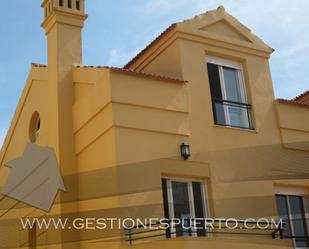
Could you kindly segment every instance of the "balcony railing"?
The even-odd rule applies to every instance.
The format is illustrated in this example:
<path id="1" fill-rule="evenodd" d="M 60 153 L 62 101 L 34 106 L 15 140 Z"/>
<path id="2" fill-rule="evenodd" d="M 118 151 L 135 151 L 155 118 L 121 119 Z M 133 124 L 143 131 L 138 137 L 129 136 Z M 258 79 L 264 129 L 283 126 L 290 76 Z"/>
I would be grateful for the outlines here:
<path id="1" fill-rule="evenodd" d="M 247 129 L 253 130 L 252 117 L 252 106 L 249 104 L 245 103 L 241 103 L 233 101 L 220 99 L 216 98 L 212 98 L 214 118 L 215 122 L 215 124 L 223 126 L 234 127 L 236 128 Z"/>
<path id="2" fill-rule="evenodd" d="M 266 227 L 270 224 L 267 222 L 256 222 L 252 221 L 237 220 L 238 226 L 231 229 L 225 224 L 228 224 L 228 220 L 220 219 L 215 219 L 211 228 L 207 228 L 203 227 L 203 234 L 201 231 L 189 229 L 178 229 L 181 227 L 169 228 L 163 228 L 161 222 L 159 221 L 155 223 L 138 225 L 133 227 L 129 229 L 125 229 L 126 235 L 126 241 L 131 244 L 135 241 L 151 239 L 161 237 L 169 238 L 178 237 L 207 237 L 211 234 L 233 235 L 236 236 L 261 236 L 268 237 L 271 239 L 278 239 L 276 238 L 284 239 L 283 235 L 285 223 L 282 222 L 283 226 L 273 227 Z M 183 223 L 186 222 L 195 219 L 184 219 Z M 172 222 L 166 219 L 165 221 L 170 224 Z"/>

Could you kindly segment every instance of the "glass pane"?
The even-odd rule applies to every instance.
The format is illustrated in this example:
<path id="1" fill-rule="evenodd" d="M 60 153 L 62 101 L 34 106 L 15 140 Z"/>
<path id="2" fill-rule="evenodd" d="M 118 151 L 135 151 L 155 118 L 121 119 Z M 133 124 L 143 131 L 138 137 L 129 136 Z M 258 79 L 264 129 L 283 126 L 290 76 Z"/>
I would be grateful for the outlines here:
<path id="1" fill-rule="evenodd" d="M 283 236 L 290 237 L 291 235 L 290 223 L 289 218 L 288 212 L 287 201 L 286 196 L 281 195 L 277 195 L 276 197 L 276 201 L 277 205 L 278 213 L 280 217 L 285 223 L 283 234 Z"/>
<path id="2" fill-rule="evenodd" d="M 167 185 L 167 181 L 166 179 L 162 179 L 162 187 L 163 197 L 164 213 L 166 219 L 167 219 L 171 218 L 169 216 L 169 205 L 168 200 Z M 166 237 L 168 238 L 172 237 L 170 235 L 170 231 L 168 228 L 166 231 Z"/>
<path id="3" fill-rule="evenodd" d="M 240 103 L 242 102 L 242 98 L 239 86 L 238 75 L 237 70 L 232 68 L 224 67 L 223 66 L 224 81 L 226 93 L 226 100 L 232 101 Z"/>
<path id="4" fill-rule="evenodd" d="M 226 119 L 225 117 L 225 113 L 224 106 L 220 100 L 220 102 L 218 101 L 213 101 L 214 108 L 213 112 L 214 110 L 214 116 L 215 122 L 216 124 L 227 125 Z"/>
<path id="5" fill-rule="evenodd" d="M 211 93 L 211 97 L 213 98 L 222 99 L 222 93 L 220 81 L 219 70 L 218 65 L 210 63 L 207 63 L 208 75 L 210 87 Z"/>
<path id="6" fill-rule="evenodd" d="M 183 182 L 174 182 L 173 180 L 172 185 L 173 198 L 174 212 L 174 217 L 177 218 L 187 220 L 185 221 L 184 221 L 186 226 L 187 226 L 190 218 L 191 218 L 190 211 L 190 207 L 188 189 L 188 184 Z M 176 234 L 177 236 L 184 235 L 190 235 L 190 231 L 185 231 L 182 229 L 182 225 L 180 225 L 176 227 Z"/>
<path id="7" fill-rule="evenodd" d="M 208 75 L 211 93 L 211 95 L 213 102 L 213 111 L 215 123 L 225 125 L 226 123 L 225 115 L 224 111 L 224 107 L 221 102 L 222 98 L 222 92 L 220 80 L 219 71 L 219 66 L 215 64 L 209 63 L 207 63 Z"/>
<path id="8" fill-rule="evenodd" d="M 306 247 L 309 245 L 307 239 L 307 230 L 305 221 L 303 205 L 302 201 L 302 197 L 298 196 L 289 196 L 289 201 L 291 216 L 292 217 L 293 235 L 296 237 L 295 242 L 297 247 Z"/>
<path id="9" fill-rule="evenodd" d="M 240 83 L 238 77 L 238 70 L 236 69 L 231 68 L 227 67 L 223 67 L 223 71 L 225 88 L 226 96 L 226 100 L 231 101 L 238 103 L 242 103 L 244 102 L 242 94 L 240 90 Z M 248 111 L 246 107 L 246 106 L 230 103 L 226 102 L 227 107 L 226 108 L 228 113 L 229 119 L 229 125 L 237 127 L 249 128 L 249 122 Z"/>
<path id="10" fill-rule="evenodd" d="M 248 110 L 244 106 L 240 107 L 234 106 L 228 106 L 228 109 L 230 121 L 230 125 L 233 126 L 240 127 L 249 128 Z"/>
<path id="11" fill-rule="evenodd" d="M 201 219 L 205 218 L 204 210 L 203 206 L 202 187 L 202 183 L 198 182 L 192 182 L 193 194 L 194 200 L 195 218 Z M 206 235 L 204 227 L 205 227 L 205 223 L 201 220 L 199 220 L 196 225 L 197 233 L 198 236 L 204 236 Z"/>

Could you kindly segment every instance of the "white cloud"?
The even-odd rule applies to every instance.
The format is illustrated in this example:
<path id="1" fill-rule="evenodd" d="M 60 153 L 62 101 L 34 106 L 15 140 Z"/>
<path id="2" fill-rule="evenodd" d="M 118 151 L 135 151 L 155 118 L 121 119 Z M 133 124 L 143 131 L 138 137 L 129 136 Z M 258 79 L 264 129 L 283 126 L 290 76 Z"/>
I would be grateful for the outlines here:
<path id="1" fill-rule="evenodd" d="M 7 75 L 6 71 L 5 71 L 3 66 L 1 64 L 3 63 L 0 63 L 0 86 L 1 86 L 7 83 L 6 80 L 7 82 Z"/>
<path id="2" fill-rule="evenodd" d="M 168 0 L 170 1 L 162 0 L 149 0 L 144 2 L 144 3 L 145 4 L 140 6 L 140 11 L 146 13 L 154 13 L 159 11 L 160 14 L 174 11 L 182 6 L 186 1 L 182 0 Z"/>
<path id="3" fill-rule="evenodd" d="M 168 11 L 172 9 L 173 9 L 174 3 L 174 1 L 157 0 L 155 1 L 149 1 L 145 4 L 147 5 L 143 7 L 144 10 L 149 11 L 155 11 L 159 10 L 164 11 Z"/>
<path id="4" fill-rule="evenodd" d="M 7 130 L 2 128 L 1 130 L 0 128 L 0 149 L 1 149 L 7 132 Z"/>
<path id="5" fill-rule="evenodd" d="M 117 49 L 112 49 L 109 54 L 109 56 L 107 62 L 108 66 L 116 66 L 120 67 L 122 66 L 129 61 L 132 57 L 136 55 L 136 51 L 124 51 Z"/>

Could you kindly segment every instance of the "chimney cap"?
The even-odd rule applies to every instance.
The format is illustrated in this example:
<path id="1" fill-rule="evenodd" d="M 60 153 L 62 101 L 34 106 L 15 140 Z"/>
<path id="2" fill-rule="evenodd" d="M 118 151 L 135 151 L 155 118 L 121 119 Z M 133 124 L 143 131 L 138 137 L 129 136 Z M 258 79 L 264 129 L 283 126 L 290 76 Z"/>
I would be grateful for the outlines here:
<path id="1" fill-rule="evenodd" d="M 85 0 L 44 0 L 41 5 L 41 7 L 45 9 L 45 15 L 48 16 L 54 9 L 58 9 L 63 11 L 74 12 L 80 12 L 84 13 L 85 7 L 84 8 L 85 4 L 84 5 Z"/>

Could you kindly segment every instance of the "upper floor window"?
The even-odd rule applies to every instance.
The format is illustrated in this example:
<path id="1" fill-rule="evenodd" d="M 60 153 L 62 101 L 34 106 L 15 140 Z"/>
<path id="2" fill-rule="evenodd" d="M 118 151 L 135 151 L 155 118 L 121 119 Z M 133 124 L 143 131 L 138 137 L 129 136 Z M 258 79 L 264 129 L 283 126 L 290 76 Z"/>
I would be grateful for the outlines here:
<path id="1" fill-rule="evenodd" d="M 79 10 L 80 10 L 80 0 L 76 0 L 76 9 Z"/>
<path id="2" fill-rule="evenodd" d="M 239 63 L 216 57 L 208 57 L 207 64 L 208 72 L 212 101 L 214 118 L 215 124 L 219 125 L 249 129 L 253 129 L 251 118 L 251 105 L 249 104 L 247 99 L 244 81 L 242 65 Z"/>

